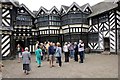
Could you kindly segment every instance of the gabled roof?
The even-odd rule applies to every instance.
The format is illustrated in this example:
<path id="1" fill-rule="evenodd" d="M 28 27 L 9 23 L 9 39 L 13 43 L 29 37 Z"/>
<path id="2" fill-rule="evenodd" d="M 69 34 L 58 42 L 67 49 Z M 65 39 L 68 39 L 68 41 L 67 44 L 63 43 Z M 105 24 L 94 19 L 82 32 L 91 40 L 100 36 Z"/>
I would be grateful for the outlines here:
<path id="1" fill-rule="evenodd" d="M 104 0 L 104 2 L 111 2 L 116 3 L 120 1 L 120 0 Z"/>
<path id="2" fill-rule="evenodd" d="M 20 7 L 24 7 L 28 12 L 31 16 L 35 18 L 35 15 L 23 4 L 21 4 Z"/>
<path id="3" fill-rule="evenodd" d="M 63 7 L 66 12 L 67 12 L 67 11 L 69 8 L 69 6 L 62 5 L 61 7 Z"/>
<path id="4" fill-rule="evenodd" d="M 0 2 L 5 3 L 12 3 L 14 6 L 18 7 L 19 6 L 19 2 L 16 0 L 0 0 Z"/>
<path id="5" fill-rule="evenodd" d="M 91 11 L 92 13 L 93 11 L 89 3 L 86 3 L 88 4 L 83 4 L 85 5 L 81 6 L 82 12 L 83 10 L 83 13 L 88 6 Z"/>
<path id="6" fill-rule="evenodd" d="M 110 2 L 101 2 L 93 6 L 92 7 L 93 12 L 88 16 L 90 17 L 95 16 L 104 12 L 108 11 L 117 7 L 117 4 Z"/>
<path id="7" fill-rule="evenodd" d="M 38 11 L 36 15 L 38 15 L 41 10 L 45 11 L 45 13 L 48 13 L 48 10 L 42 6 L 41 6 Z"/>
<path id="8" fill-rule="evenodd" d="M 74 1 L 67 11 L 68 13 L 72 7 L 75 6 L 82 11 L 82 10 L 79 5 L 75 2 Z"/>
<path id="9" fill-rule="evenodd" d="M 61 5 L 60 14 L 62 10 L 63 9 L 66 14 L 68 12 L 66 11 L 70 8 L 68 7 L 69 6 Z"/>
<path id="10" fill-rule="evenodd" d="M 54 6 L 50 9 L 49 14 L 51 14 L 53 10 L 55 10 L 60 14 L 59 10 L 55 7 L 57 6 Z"/>
<path id="11" fill-rule="evenodd" d="M 38 11 L 33 11 L 33 14 L 36 15 Z"/>
<path id="12" fill-rule="evenodd" d="M 82 10 L 86 7 L 88 3 L 87 3 L 83 5 L 81 7 Z"/>

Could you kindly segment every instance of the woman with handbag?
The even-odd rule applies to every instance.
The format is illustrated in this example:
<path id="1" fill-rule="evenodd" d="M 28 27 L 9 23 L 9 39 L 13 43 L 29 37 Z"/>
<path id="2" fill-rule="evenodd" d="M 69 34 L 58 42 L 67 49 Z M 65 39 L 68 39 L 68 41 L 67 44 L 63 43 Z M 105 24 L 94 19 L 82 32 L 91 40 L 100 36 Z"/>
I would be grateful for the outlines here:
<path id="1" fill-rule="evenodd" d="M 60 44 L 61 43 L 57 43 L 57 45 L 55 55 L 58 61 L 59 65 L 60 68 L 62 65 L 61 57 L 62 55 L 62 50 Z"/>

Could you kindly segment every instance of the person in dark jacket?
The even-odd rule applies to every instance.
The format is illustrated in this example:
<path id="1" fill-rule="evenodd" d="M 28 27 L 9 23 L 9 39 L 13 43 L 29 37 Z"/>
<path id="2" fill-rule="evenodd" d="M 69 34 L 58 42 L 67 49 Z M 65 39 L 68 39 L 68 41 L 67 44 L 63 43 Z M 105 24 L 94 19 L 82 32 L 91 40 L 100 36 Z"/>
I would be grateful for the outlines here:
<path id="1" fill-rule="evenodd" d="M 78 61 L 78 46 L 76 41 L 74 44 L 74 52 L 75 50 L 74 55 L 74 59 L 77 63 Z"/>
<path id="2" fill-rule="evenodd" d="M 50 62 L 50 68 L 54 67 L 53 63 L 54 61 L 54 57 L 55 51 L 54 50 L 53 43 L 51 41 L 49 48 L 48 49 Z"/>

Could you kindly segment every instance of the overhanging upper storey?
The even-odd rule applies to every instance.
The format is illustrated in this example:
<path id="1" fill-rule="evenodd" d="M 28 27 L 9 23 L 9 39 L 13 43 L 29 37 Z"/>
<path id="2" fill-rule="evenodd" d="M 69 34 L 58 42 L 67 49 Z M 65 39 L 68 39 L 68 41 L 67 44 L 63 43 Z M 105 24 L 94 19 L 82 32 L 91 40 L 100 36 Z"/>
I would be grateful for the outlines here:
<path id="1" fill-rule="evenodd" d="M 13 30 L 14 21 L 16 13 L 16 7 L 19 7 L 19 2 L 18 1 L 10 0 L 1 0 L 2 5 L 1 3 L 2 10 L 1 8 L 2 14 L 2 30 L 6 30 L 9 31 Z"/>
<path id="2" fill-rule="evenodd" d="M 22 3 L 19 7 L 20 8 L 24 8 L 34 19 L 35 17 L 35 15 L 23 4 Z"/>
<path id="3" fill-rule="evenodd" d="M 23 4 L 22 3 L 19 7 L 18 9 L 17 7 L 17 10 L 16 21 L 15 21 L 17 26 L 33 26 L 33 20 L 35 17 L 35 15 Z"/>

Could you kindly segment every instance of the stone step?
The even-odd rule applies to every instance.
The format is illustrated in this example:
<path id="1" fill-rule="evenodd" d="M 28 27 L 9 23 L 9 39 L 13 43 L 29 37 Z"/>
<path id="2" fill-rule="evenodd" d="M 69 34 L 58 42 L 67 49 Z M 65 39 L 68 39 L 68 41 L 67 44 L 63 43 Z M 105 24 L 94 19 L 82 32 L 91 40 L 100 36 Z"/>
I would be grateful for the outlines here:
<path id="1" fill-rule="evenodd" d="M 110 55 L 110 52 L 109 51 L 105 51 L 101 53 L 104 55 Z"/>

